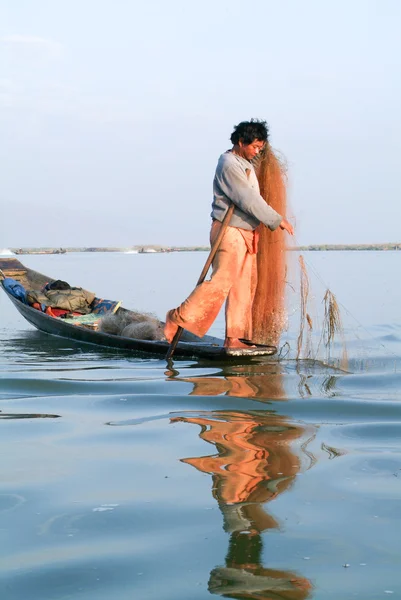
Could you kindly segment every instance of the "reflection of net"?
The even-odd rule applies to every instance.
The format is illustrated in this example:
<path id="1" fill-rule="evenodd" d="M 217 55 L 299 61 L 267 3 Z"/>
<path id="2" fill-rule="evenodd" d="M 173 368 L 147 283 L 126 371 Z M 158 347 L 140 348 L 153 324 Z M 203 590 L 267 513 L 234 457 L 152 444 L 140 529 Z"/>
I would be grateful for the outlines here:
<path id="1" fill-rule="evenodd" d="M 284 299 L 286 264 L 285 233 L 279 228 L 273 232 L 263 225 L 259 225 L 259 247 L 257 256 L 258 274 L 258 281 L 252 312 L 253 328 L 252 339 L 257 343 L 277 345 L 286 321 L 284 303 Z M 268 144 L 261 154 L 255 166 L 260 188 L 260 193 L 267 203 L 282 216 L 286 216 L 286 177 L 284 164 L 278 158 Z"/>

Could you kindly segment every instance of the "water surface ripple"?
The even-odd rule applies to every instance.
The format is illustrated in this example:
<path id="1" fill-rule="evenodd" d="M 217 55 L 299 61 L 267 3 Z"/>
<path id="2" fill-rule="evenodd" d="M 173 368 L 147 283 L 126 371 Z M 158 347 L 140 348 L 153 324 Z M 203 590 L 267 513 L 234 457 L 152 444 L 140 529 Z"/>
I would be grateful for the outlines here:
<path id="1" fill-rule="evenodd" d="M 348 373 L 319 363 L 255 359 L 244 365 L 194 361 L 176 361 L 171 371 L 163 360 L 86 347 L 36 332 L 23 322 L 2 294 L 0 332 L 0 593 L 3 600 L 108 599 L 205 600 L 214 596 L 255 599 L 376 600 L 389 597 L 401 599 L 400 555 L 401 439 L 401 405 L 400 322 L 387 305 L 380 318 L 366 322 L 371 334 L 366 343 L 350 342 Z M 36 269 L 71 280 L 82 258 L 68 256 L 46 264 L 44 256 Z M 93 257 L 83 259 L 92 263 L 90 289 L 97 287 L 95 272 L 99 265 Z M 150 257 L 130 256 L 134 272 L 140 262 Z M 166 307 L 155 298 L 151 309 L 161 313 Z M 329 270 L 335 279 L 337 257 L 332 257 Z M 116 266 L 118 257 L 107 258 Z"/>

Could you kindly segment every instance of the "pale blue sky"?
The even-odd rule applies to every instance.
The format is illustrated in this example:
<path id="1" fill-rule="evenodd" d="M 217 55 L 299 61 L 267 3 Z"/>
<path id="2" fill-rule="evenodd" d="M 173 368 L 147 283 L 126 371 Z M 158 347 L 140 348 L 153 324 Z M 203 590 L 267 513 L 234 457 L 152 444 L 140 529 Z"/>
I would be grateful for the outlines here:
<path id="1" fill-rule="evenodd" d="M 349 243 L 400 241 L 401 73 L 401 3 L 397 0 L 255 0 L 251 3 L 237 0 L 170 1 L 88 0 L 0 0 L 0 193 L 1 217 L 0 246 L 55 245 L 130 245 L 152 243 L 185 245 L 208 243 L 209 220 L 213 174 L 219 155 L 228 148 L 233 125 L 251 117 L 265 118 L 270 125 L 272 144 L 286 155 L 289 165 L 290 195 L 299 243 Z"/>

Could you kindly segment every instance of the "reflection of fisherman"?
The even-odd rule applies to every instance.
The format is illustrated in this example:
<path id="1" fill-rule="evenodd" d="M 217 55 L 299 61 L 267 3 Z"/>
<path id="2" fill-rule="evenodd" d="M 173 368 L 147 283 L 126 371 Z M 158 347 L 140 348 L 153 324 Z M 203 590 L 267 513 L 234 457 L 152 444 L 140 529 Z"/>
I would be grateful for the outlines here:
<path id="1" fill-rule="evenodd" d="M 263 400 L 285 400 L 286 396 L 282 384 L 280 368 L 280 364 L 276 362 L 268 362 L 261 364 L 249 364 L 245 366 L 238 365 L 226 366 L 224 370 L 224 377 L 217 374 L 212 377 L 195 377 L 181 378 L 174 375 L 174 381 L 183 381 L 193 384 L 193 389 L 190 394 L 194 396 L 215 396 L 223 394 L 230 397 L 251 398 Z"/>
<path id="2" fill-rule="evenodd" d="M 300 428 L 283 423 L 283 419 L 270 414 L 233 412 L 214 411 L 211 417 L 181 417 L 173 419 L 201 425 L 200 437 L 218 448 L 218 455 L 182 459 L 184 463 L 190 464 L 202 472 L 213 474 L 213 494 L 219 504 L 225 519 L 225 528 L 227 532 L 246 529 L 260 532 L 278 526 L 275 520 L 263 511 L 261 504 L 273 499 L 289 487 L 300 468 L 299 459 L 293 455 L 287 443 L 299 437 L 302 432 Z"/>
<path id="3" fill-rule="evenodd" d="M 272 500 L 290 487 L 300 468 L 300 460 L 291 452 L 290 443 L 301 436 L 305 431 L 299 427 L 288 423 L 283 417 L 263 411 L 242 412 L 238 411 L 214 411 L 209 415 L 194 417 L 179 417 L 172 420 L 196 424 L 201 427 L 200 437 L 217 448 L 217 455 L 182 459 L 200 471 L 213 475 L 213 493 L 224 516 L 224 528 L 231 536 L 225 567 L 217 567 L 212 571 L 209 582 L 209 592 L 231 598 L 266 600 L 270 599 L 301 600 L 308 598 L 311 585 L 309 581 L 291 572 L 264 568 L 262 564 L 262 539 L 260 533 L 268 529 L 279 527 L 277 521 L 264 511 L 261 504 Z M 194 393 L 202 395 L 222 391 L 220 384 L 226 379 L 204 378 L 200 379 L 192 378 L 196 386 Z M 242 383 L 242 389 L 254 390 L 249 396 L 257 395 L 252 377 L 237 377 Z M 272 387 L 275 394 L 279 393 L 277 377 L 265 377 L 265 386 Z M 228 396 L 233 388 L 229 385 Z"/>
<path id="4" fill-rule="evenodd" d="M 308 580 L 292 572 L 266 568 L 262 567 L 262 554 L 263 546 L 260 534 L 251 535 L 247 532 L 236 532 L 231 535 L 228 552 L 226 558 L 226 566 L 214 568 L 210 575 L 208 589 L 213 594 L 231 598 L 262 600 L 307 600 L 312 586 Z"/>

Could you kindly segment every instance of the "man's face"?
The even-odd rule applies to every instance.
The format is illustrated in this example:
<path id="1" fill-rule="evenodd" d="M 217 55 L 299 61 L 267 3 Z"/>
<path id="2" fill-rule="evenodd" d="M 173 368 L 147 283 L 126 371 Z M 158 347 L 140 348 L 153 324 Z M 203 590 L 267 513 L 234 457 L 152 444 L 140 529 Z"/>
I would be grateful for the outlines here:
<path id="1" fill-rule="evenodd" d="M 239 144 L 244 157 L 245 158 L 250 161 L 255 158 L 264 147 L 266 142 L 255 140 L 250 144 L 245 145 L 240 139 Z"/>

